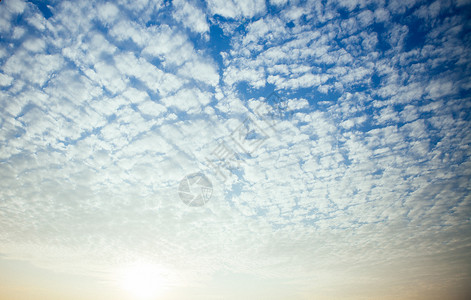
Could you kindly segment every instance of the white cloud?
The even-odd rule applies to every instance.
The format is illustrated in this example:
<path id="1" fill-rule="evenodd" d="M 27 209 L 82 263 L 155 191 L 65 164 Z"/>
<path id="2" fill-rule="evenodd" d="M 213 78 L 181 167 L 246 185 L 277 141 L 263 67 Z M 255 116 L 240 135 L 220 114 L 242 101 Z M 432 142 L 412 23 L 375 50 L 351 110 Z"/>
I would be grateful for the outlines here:
<path id="1" fill-rule="evenodd" d="M 202 92 L 198 89 L 185 89 L 178 91 L 175 95 L 167 97 L 162 100 L 165 105 L 168 106 L 175 107 L 181 111 L 189 113 L 199 113 L 201 109 L 201 106 L 207 105 L 211 100 L 210 94 Z"/>
<path id="2" fill-rule="evenodd" d="M 419 1 L 414 0 L 412 1 L 404 2 L 397 0 L 395 0 L 388 3 L 388 10 L 394 14 L 401 14 L 405 12 L 412 7 Z"/>
<path id="3" fill-rule="evenodd" d="M 255 87 L 261 87 L 265 85 L 264 72 L 261 68 L 256 70 L 248 68 L 244 69 L 240 69 L 234 68 L 229 67 L 229 68 L 225 70 L 224 77 L 224 82 L 229 85 L 233 85 L 234 84 L 241 81 L 247 81 L 251 85 Z"/>
<path id="4" fill-rule="evenodd" d="M 178 0 L 171 3 L 175 6 L 175 10 L 173 13 L 173 17 L 178 21 L 185 27 L 197 33 L 203 34 L 209 31 L 209 26 L 204 13 L 201 9 L 192 3 L 185 0 Z"/>
<path id="5" fill-rule="evenodd" d="M 6 4 L 7 7 L 5 9 L 10 11 L 12 13 L 17 14 L 21 14 L 26 8 L 26 4 L 24 1 L 20 0 L 13 0 Z"/>
<path id="6" fill-rule="evenodd" d="M 270 4 L 277 6 L 282 6 L 286 4 L 287 2 L 288 4 L 288 0 L 270 0 Z"/>
<path id="7" fill-rule="evenodd" d="M 369 10 L 363 10 L 362 12 L 358 14 L 357 18 L 361 27 L 366 27 L 370 26 L 373 22 L 374 18 L 374 14 Z"/>
<path id="8" fill-rule="evenodd" d="M 40 14 L 38 12 L 27 19 L 28 23 L 35 27 L 37 30 L 42 31 L 46 29 L 47 20 Z"/>
<path id="9" fill-rule="evenodd" d="M 262 13 L 266 11 L 265 1 L 259 0 L 231 0 L 227 1 L 217 0 L 207 0 L 208 8 L 213 14 L 217 14 L 227 18 L 231 18 L 236 19 L 246 17 L 251 18 Z"/>
<path id="10" fill-rule="evenodd" d="M 24 42 L 23 45 L 28 51 L 35 52 L 41 52 L 45 49 L 46 45 L 44 41 L 36 38 L 37 39 L 29 39 Z"/>
<path id="11" fill-rule="evenodd" d="M 374 11 L 374 14 L 376 22 L 384 22 L 389 21 L 390 17 L 389 11 L 383 8 L 379 8 Z"/>
<path id="12" fill-rule="evenodd" d="M 111 3 L 104 3 L 106 4 L 101 4 L 98 9 L 98 14 L 101 20 L 105 23 L 111 23 L 115 21 L 118 16 L 119 12 L 119 10 L 117 6 Z"/>
<path id="13" fill-rule="evenodd" d="M 29 81 L 34 84 L 43 85 L 49 78 L 52 73 L 61 67 L 63 60 L 61 56 L 57 55 L 51 55 L 39 54 L 32 56 L 23 51 L 19 51 L 11 56 L 6 62 L 3 69 L 5 73 L 15 76 L 15 75 L 19 76 L 21 73 L 21 77 Z"/>
<path id="14" fill-rule="evenodd" d="M 15 16 L 21 14 L 26 8 L 26 4 L 24 1 L 20 0 L 12 0 L 14 1 L 9 1 L 7 4 L 1 5 L 4 6 L 0 13 L 0 31 L 3 32 L 8 32 L 12 29 L 11 23 L 11 19 Z"/>
<path id="15" fill-rule="evenodd" d="M 94 70 L 87 70 L 86 75 L 92 80 L 100 82 L 101 85 L 112 93 L 118 93 L 124 91 L 127 85 L 127 80 L 119 71 L 115 66 L 104 62 L 99 62 L 94 65 Z"/>
<path id="16" fill-rule="evenodd" d="M 139 105 L 139 110 L 140 108 L 141 113 L 155 117 L 157 117 L 161 115 L 167 111 L 166 107 L 160 104 L 156 103 L 152 101 L 145 101 Z"/>
<path id="17" fill-rule="evenodd" d="M 136 43 L 137 45 L 141 47 L 145 44 L 145 40 L 147 35 L 147 31 L 141 32 L 141 28 L 139 28 L 139 25 L 134 22 L 125 19 L 114 25 L 113 26 L 110 33 L 114 37 L 119 40 L 124 41 L 129 39 Z"/>
<path id="18" fill-rule="evenodd" d="M 3 86 L 8 86 L 12 83 L 13 79 L 13 77 L 11 77 L 11 76 L 0 73 L 0 85 Z"/>
<path id="19" fill-rule="evenodd" d="M 21 27 L 15 27 L 13 30 L 12 38 L 14 39 L 18 39 L 22 37 L 26 31 L 25 28 Z"/>
<path id="20" fill-rule="evenodd" d="M 302 98 L 300 99 L 289 99 L 288 102 L 287 107 L 289 110 L 293 110 L 306 109 L 309 107 L 309 103 L 306 99 L 302 99 Z"/>
<path id="21" fill-rule="evenodd" d="M 183 76 L 195 79 L 213 86 L 216 86 L 219 82 L 219 75 L 216 68 L 213 63 L 205 62 L 200 59 L 195 61 L 187 61 L 179 70 L 179 74 L 183 75 Z"/>

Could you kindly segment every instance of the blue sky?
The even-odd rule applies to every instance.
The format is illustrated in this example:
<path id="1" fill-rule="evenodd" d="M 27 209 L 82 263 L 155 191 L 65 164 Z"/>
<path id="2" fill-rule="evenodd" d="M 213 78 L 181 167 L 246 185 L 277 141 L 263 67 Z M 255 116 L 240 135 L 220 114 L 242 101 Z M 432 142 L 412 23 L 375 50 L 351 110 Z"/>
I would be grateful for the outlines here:
<path id="1" fill-rule="evenodd" d="M 0 294 L 28 298 L 27 293 L 39 288 L 29 280 L 40 273 L 57 272 L 63 280 L 98 286 L 95 294 L 87 294 L 87 299 L 137 299 L 143 295 L 120 293 L 122 272 L 134 274 L 133 264 L 144 265 L 160 292 L 152 299 L 232 299 L 266 297 L 273 299 L 443 299 L 464 299 L 470 277 L 470 176 L 471 2 L 467 0 L 439 1 L 383 1 L 379 0 L 313 1 L 266 0 L 150 1 L 37 1 L 5 0 L 0 3 L 0 260 L 2 277 L 18 279 L 0 287 Z M 183 177 L 197 173 L 204 174 L 212 184 L 211 200 L 202 207 L 187 207 L 179 197 L 178 188 Z M 32 278 L 10 277 L 15 264 Z M 66 296 L 80 298 L 80 292 Z"/>

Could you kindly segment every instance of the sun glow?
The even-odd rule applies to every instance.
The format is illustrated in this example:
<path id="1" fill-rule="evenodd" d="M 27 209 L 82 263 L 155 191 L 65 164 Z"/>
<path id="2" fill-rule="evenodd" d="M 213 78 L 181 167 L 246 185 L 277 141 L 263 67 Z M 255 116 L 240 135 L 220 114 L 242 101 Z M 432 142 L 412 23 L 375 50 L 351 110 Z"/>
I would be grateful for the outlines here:
<path id="1" fill-rule="evenodd" d="M 144 300 L 153 299 L 162 293 L 163 285 L 163 281 L 159 267 L 155 265 L 146 263 L 136 263 L 124 269 L 120 277 L 120 284 L 124 290 L 125 290 L 135 299 Z"/>

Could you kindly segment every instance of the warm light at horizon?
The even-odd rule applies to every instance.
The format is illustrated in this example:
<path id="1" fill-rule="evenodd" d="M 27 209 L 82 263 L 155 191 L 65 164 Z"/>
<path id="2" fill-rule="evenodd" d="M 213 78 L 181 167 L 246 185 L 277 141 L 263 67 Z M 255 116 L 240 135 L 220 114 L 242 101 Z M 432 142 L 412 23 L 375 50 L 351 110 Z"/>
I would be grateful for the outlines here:
<path id="1" fill-rule="evenodd" d="M 156 264 L 139 262 L 126 267 L 120 272 L 119 281 L 120 287 L 127 291 L 132 297 L 132 299 L 141 300 L 154 299 L 163 292 L 164 285 L 164 281 L 161 274 L 161 270 Z"/>

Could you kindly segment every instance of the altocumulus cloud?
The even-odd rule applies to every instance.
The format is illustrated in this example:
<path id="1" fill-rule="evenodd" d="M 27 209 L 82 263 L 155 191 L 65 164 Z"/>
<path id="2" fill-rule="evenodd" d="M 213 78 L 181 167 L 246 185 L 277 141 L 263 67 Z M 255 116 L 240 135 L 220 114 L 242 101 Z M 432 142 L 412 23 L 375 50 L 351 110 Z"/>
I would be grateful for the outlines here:
<path id="1" fill-rule="evenodd" d="M 162 266 L 169 287 L 200 289 L 202 299 L 212 296 L 233 297 L 221 278 L 235 274 L 271 285 L 276 297 L 302 299 L 320 295 L 327 299 L 384 296 L 416 299 L 463 295 L 470 277 L 470 126 L 471 26 L 469 1 L 261 1 L 257 0 L 159 1 L 54 1 L 50 4 L 12 0 L 0 2 L 0 253 L 48 268 L 105 279 L 121 263 L 143 257 Z M 179 180 L 194 172 L 205 172 L 215 188 L 210 202 L 200 208 L 187 207 L 178 199 Z M 238 126 L 254 120 L 266 135 L 259 147 L 246 154 L 232 139 Z M 237 155 L 237 164 L 222 176 L 206 160 L 223 144 Z M 271 107 L 266 98 L 274 90 L 282 97 L 284 113 L 269 127 L 256 112 Z M 237 278 L 236 288 L 251 280 Z"/>

